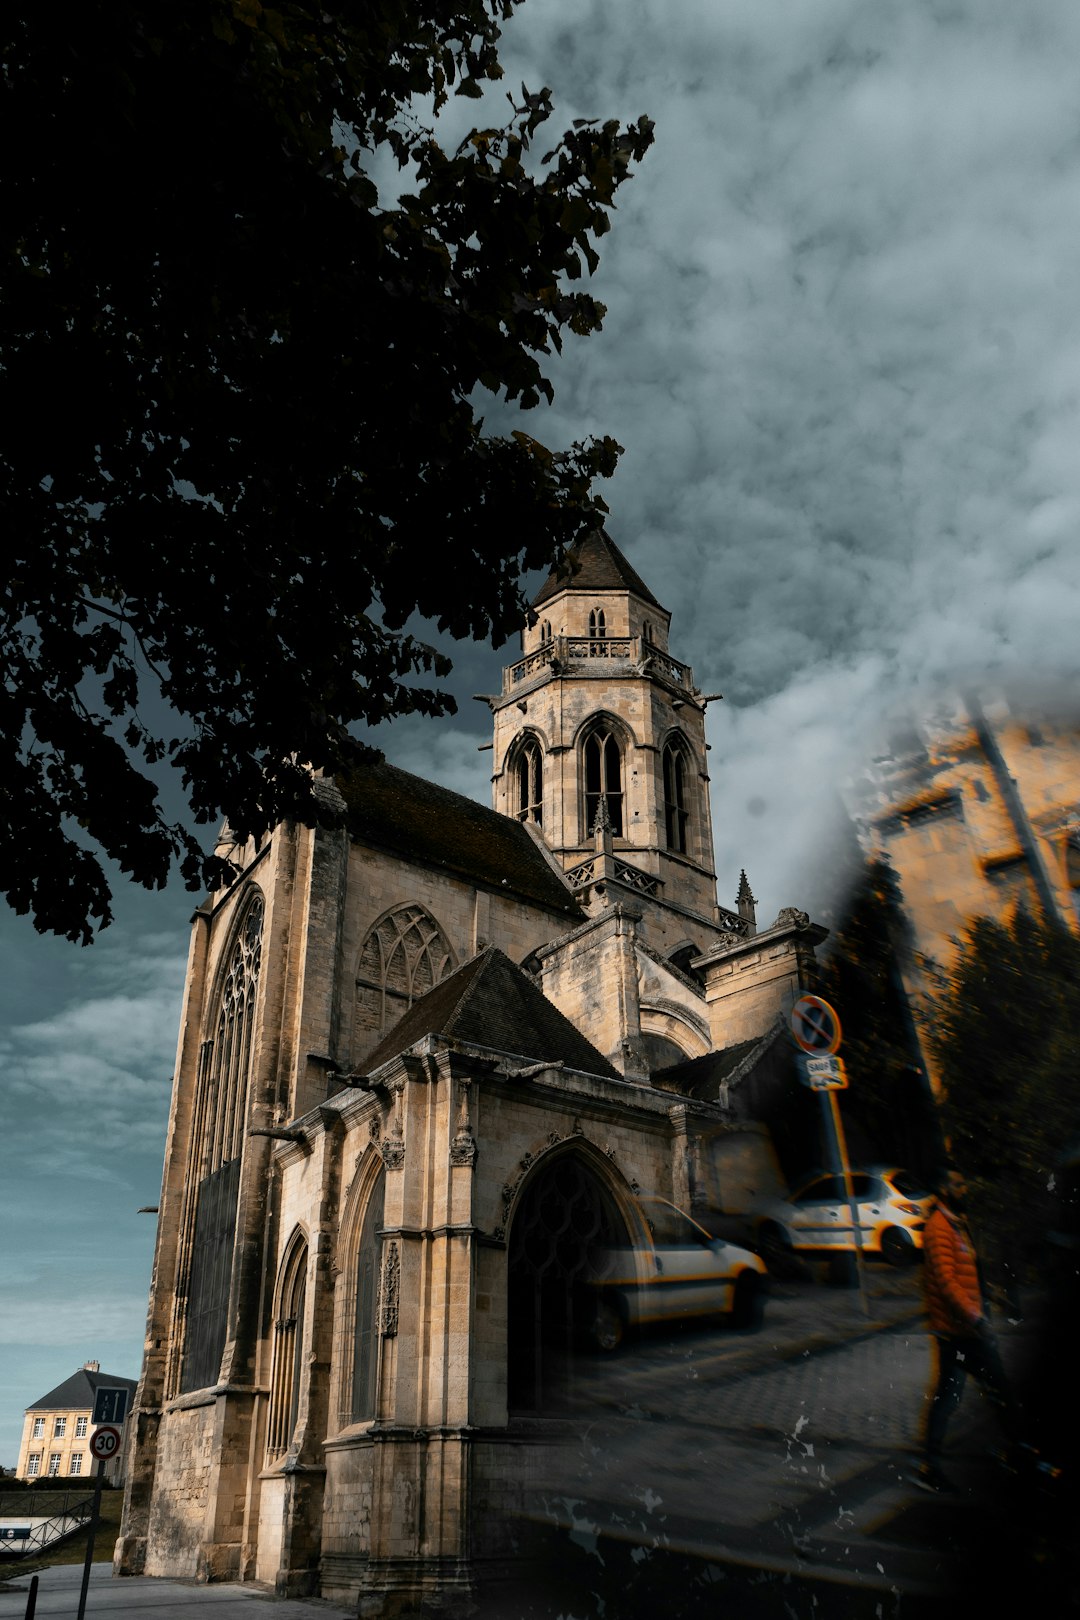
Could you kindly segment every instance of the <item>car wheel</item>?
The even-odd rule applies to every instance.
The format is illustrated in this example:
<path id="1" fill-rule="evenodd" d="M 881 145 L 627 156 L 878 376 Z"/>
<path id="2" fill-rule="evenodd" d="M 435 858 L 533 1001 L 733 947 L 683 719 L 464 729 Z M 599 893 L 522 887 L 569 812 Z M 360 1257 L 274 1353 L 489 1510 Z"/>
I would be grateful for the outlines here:
<path id="1" fill-rule="evenodd" d="M 604 1299 L 597 1303 L 591 1326 L 590 1335 L 593 1346 L 601 1352 L 610 1353 L 618 1349 L 625 1335 L 625 1323 L 622 1313 L 613 1301 Z"/>
<path id="2" fill-rule="evenodd" d="M 744 1273 L 737 1279 L 733 1293 L 733 1302 L 730 1314 L 731 1326 L 737 1330 L 750 1332 L 759 1330 L 762 1326 L 765 1297 L 764 1279 L 752 1273 Z"/>
<path id="3" fill-rule="evenodd" d="M 794 1265 L 794 1255 L 790 1241 L 782 1227 L 770 1221 L 759 1230 L 759 1247 L 761 1255 L 770 1271 L 779 1276 L 790 1274 Z"/>
<path id="4" fill-rule="evenodd" d="M 882 1234 L 880 1247 L 883 1259 L 889 1264 L 895 1267 L 901 1267 L 911 1264 L 915 1257 L 915 1246 L 910 1236 L 903 1228 L 890 1227 Z"/>

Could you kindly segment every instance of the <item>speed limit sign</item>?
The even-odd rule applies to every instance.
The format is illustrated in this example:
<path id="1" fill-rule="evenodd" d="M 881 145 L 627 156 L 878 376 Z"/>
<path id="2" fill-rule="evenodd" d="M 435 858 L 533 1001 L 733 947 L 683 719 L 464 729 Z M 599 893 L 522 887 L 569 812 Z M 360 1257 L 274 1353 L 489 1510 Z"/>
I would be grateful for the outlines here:
<path id="1" fill-rule="evenodd" d="M 119 1429 L 110 1425 L 97 1428 L 91 1438 L 89 1447 L 92 1457 L 100 1461 L 106 1461 L 112 1458 L 119 1449 L 121 1441 L 121 1433 Z"/>

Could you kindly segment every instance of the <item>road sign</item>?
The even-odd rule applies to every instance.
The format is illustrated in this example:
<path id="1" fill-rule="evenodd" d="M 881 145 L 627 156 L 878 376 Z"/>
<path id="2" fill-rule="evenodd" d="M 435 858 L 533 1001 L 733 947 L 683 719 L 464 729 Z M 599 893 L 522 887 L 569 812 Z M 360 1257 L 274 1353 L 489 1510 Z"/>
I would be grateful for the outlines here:
<path id="1" fill-rule="evenodd" d="M 126 1387 L 114 1386 L 99 1386 L 96 1391 L 91 1422 L 95 1426 L 106 1424 L 111 1425 L 122 1425 L 125 1419 L 131 1392 Z"/>
<path id="2" fill-rule="evenodd" d="M 96 1460 L 104 1462 L 112 1458 L 118 1452 L 121 1442 L 121 1433 L 119 1429 L 110 1425 L 106 1425 L 95 1430 L 90 1440 L 89 1447 L 91 1454 Z"/>
<path id="3" fill-rule="evenodd" d="M 834 1054 L 840 1046 L 842 1033 L 839 1017 L 834 1008 L 825 1000 L 815 995 L 803 994 L 795 1003 L 791 1013 L 791 1029 L 796 1042 L 804 1052 L 816 1056 L 828 1056 Z"/>
<path id="4" fill-rule="evenodd" d="M 816 1057 L 808 1055 L 800 1055 L 799 1061 L 801 1082 L 812 1089 L 821 1091 L 845 1089 L 848 1085 L 845 1065 L 841 1059 L 834 1056 Z"/>

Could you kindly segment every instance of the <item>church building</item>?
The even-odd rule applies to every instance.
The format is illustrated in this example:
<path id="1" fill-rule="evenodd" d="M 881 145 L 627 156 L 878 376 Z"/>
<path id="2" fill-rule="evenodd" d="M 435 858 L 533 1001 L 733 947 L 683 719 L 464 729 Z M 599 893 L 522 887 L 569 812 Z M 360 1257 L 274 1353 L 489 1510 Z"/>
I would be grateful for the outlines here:
<path id="1" fill-rule="evenodd" d="M 519 657 L 492 695 L 492 809 L 381 762 L 319 784 L 334 827 L 279 826 L 262 844 L 232 851 L 240 875 L 201 905 L 193 918 L 142 1373 L 129 1430 L 128 1489 L 116 1560 L 118 1572 L 266 1582 L 285 1595 L 321 1594 L 372 1614 L 408 1613 L 423 1603 L 461 1607 L 507 1555 L 505 1511 L 522 1497 L 567 1354 L 582 1338 L 583 1289 L 596 1248 L 627 1243 L 637 1196 L 649 1192 L 684 1208 L 741 1209 L 772 1173 L 767 1141 L 744 1102 L 777 1043 L 778 1021 L 808 981 L 824 930 L 792 908 L 761 929 L 745 875 L 732 910 L 716 903 L 705 712 L 707 700 L 669 646 L 669 616 L 606 534 L 595 532 L 539 591 Z"/>

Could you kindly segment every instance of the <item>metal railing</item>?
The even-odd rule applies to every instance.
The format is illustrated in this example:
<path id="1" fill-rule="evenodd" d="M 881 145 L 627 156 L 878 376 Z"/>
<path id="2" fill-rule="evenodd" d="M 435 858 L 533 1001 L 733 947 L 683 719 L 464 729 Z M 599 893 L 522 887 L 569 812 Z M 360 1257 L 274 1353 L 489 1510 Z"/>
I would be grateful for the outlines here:
<path id="1" fill-rule="evenodd" d="M 51 1492 L 20 1494 L 17 1499 L 9 1495 L 0 1505 L 0 1518 L 38 1520 L 30 1525 L 0 1524 L 0 1558 L 21 1559 L 42 1551 L 61 1539 L 88 1526 L 93 1512 L 93 1495 Z M 40 1511 L 47 1505 L 46 1514 Z"/>

